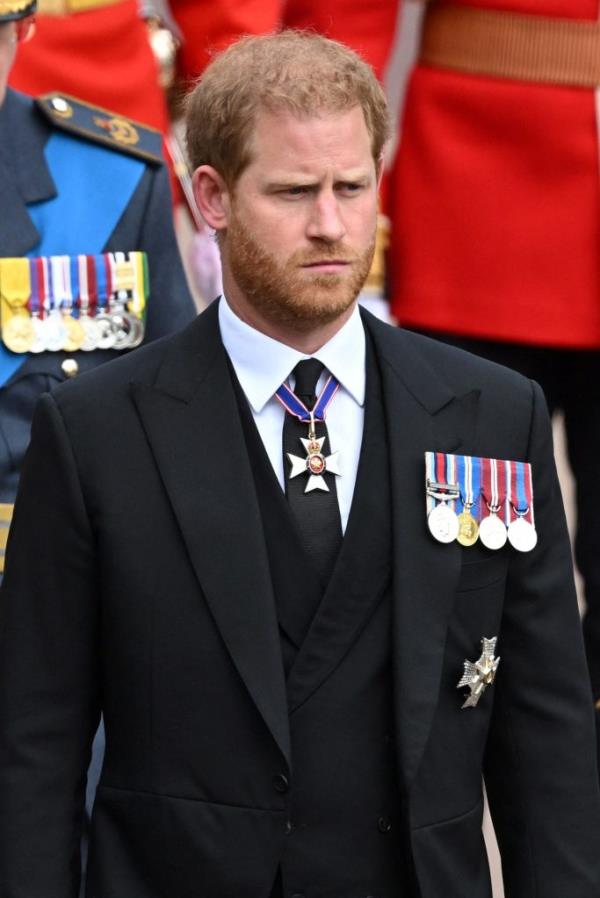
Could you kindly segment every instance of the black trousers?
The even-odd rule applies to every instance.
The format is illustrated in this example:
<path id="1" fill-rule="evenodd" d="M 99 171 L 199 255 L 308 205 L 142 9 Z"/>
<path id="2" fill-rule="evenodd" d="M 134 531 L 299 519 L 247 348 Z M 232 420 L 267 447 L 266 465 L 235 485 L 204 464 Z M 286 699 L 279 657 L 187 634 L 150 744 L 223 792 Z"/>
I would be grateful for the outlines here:
<path id="1" fill-rule="evenodd" d="M 577 508 L 575 547 L 575 559 L 584 582 L 587 609 L 583 621 L 584 639 L 595 701 L 600 699 L 600 411 L 600 350 L 576 350 L 541 347 L 459 337 L 442 333 L 425 332 L 427 336 L 439 339 L 514 369 L 538 382 L 544 391 L 551 412 L 559 410 L 564 413 L 568 456 L 575 480 Z"/>

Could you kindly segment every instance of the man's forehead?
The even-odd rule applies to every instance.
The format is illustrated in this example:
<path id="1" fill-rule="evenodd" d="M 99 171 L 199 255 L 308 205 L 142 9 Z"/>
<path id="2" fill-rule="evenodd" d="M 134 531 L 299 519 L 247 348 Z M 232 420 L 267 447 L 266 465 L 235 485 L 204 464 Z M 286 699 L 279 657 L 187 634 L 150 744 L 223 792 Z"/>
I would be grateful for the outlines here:
<path id="1" fill-rule="evenodd" d="M 341 112 L 319 112 L 313 115 L 298 115 L 287 110 L 276 110 L 260 109 L 255 119 L 250 145 L 252 160 L 265 159 L 276 168 L 289 169 L 290 166 L 300 174 L 309 171 L 315 162 L 322 163 L 329 159 L 338 167 L 363 170 L 368 167 L 371 155 L 371 141 L 361 107 L 357 106 Z"/>

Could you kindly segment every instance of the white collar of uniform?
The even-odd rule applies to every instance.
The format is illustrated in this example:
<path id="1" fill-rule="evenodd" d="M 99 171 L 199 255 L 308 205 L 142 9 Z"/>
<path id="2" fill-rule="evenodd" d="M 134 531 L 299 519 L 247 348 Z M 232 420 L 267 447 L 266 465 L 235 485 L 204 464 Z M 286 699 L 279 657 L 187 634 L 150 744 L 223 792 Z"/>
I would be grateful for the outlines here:
<path id="1" fill-rule="evenodd" d="M 255 413 L 260 413 L 282 383 L 286 381 L 296 364 L 309 356 L 260 332 L 244 322 L 233 311 L 223 295 L 219 301 L 219 323 L 222 341 L 232 363 L 243 390 Z M 314 355 L 334 376 L 360 406 L 364 405 L 366 376 L 365 369 L 366 343 L 364 329 L 357 306 L 348 320 L 338 332 L 322 347 Z"/>

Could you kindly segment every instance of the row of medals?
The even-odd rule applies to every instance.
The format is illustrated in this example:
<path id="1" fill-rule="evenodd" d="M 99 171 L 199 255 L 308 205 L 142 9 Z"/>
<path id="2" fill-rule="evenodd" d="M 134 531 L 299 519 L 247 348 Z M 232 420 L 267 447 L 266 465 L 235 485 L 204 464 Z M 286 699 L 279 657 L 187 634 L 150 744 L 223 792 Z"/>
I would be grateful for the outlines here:
<path id="1" fill-rule="evenodd" d="M 478 540 L 489 550 L 500 550 L 508 541 L 518 552 L 530 552 L 537 543 L 537 533 L 534 527 L 525 517 L 526 513 L 520 514 L 507 526 L 498 514 L 502 506 L 488 506 L 489 514 L 479 522 L 471 513 L 472 504 L 463 503 L 464 509 L 459 515 L 447 503 L 460 498 L 460 491 L 449 487 L 443 492 L 433 489 L 428 485 L 427 494 L 439 502 L 429 513 L 427 518 L 429 530 L 436 540 L 443 543 L 450 543 L 456 541 L 467 547 L 473 546 Z"/>
<path id="2" fill-rule="evenodd" d="M 44 318 L 25 312 L 16 314 L 2 325 L 2 339 L 7 348 L 16 353 L 40 353 L 45 351 L 58 352 L 93 351 L 99 349 L 126 350 L 140 345 L 144 336 L 144 324 L 143 319 L 121 307 L 112 310 L 99 312 L 93 316 L 82 312 L 77 319 L 69 312 L 54 310 Z"/>

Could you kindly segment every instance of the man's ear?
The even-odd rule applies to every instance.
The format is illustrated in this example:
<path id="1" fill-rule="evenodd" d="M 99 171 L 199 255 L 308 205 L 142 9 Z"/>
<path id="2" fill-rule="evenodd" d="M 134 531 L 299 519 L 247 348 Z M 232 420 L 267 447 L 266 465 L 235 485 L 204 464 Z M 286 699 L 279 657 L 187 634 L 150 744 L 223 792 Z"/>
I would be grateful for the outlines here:
<path id="1" fill-rule="evenodd" d="M 195 170 L 192 177 L 193 192 L 196 204 L 202 216 L 208 225 L 217 232 L 226 229 L 229 223 L 231 204 L 231 197 L 229 189 L 224 179 L 215 168 L 208 165 L 202 165 Z"/>

